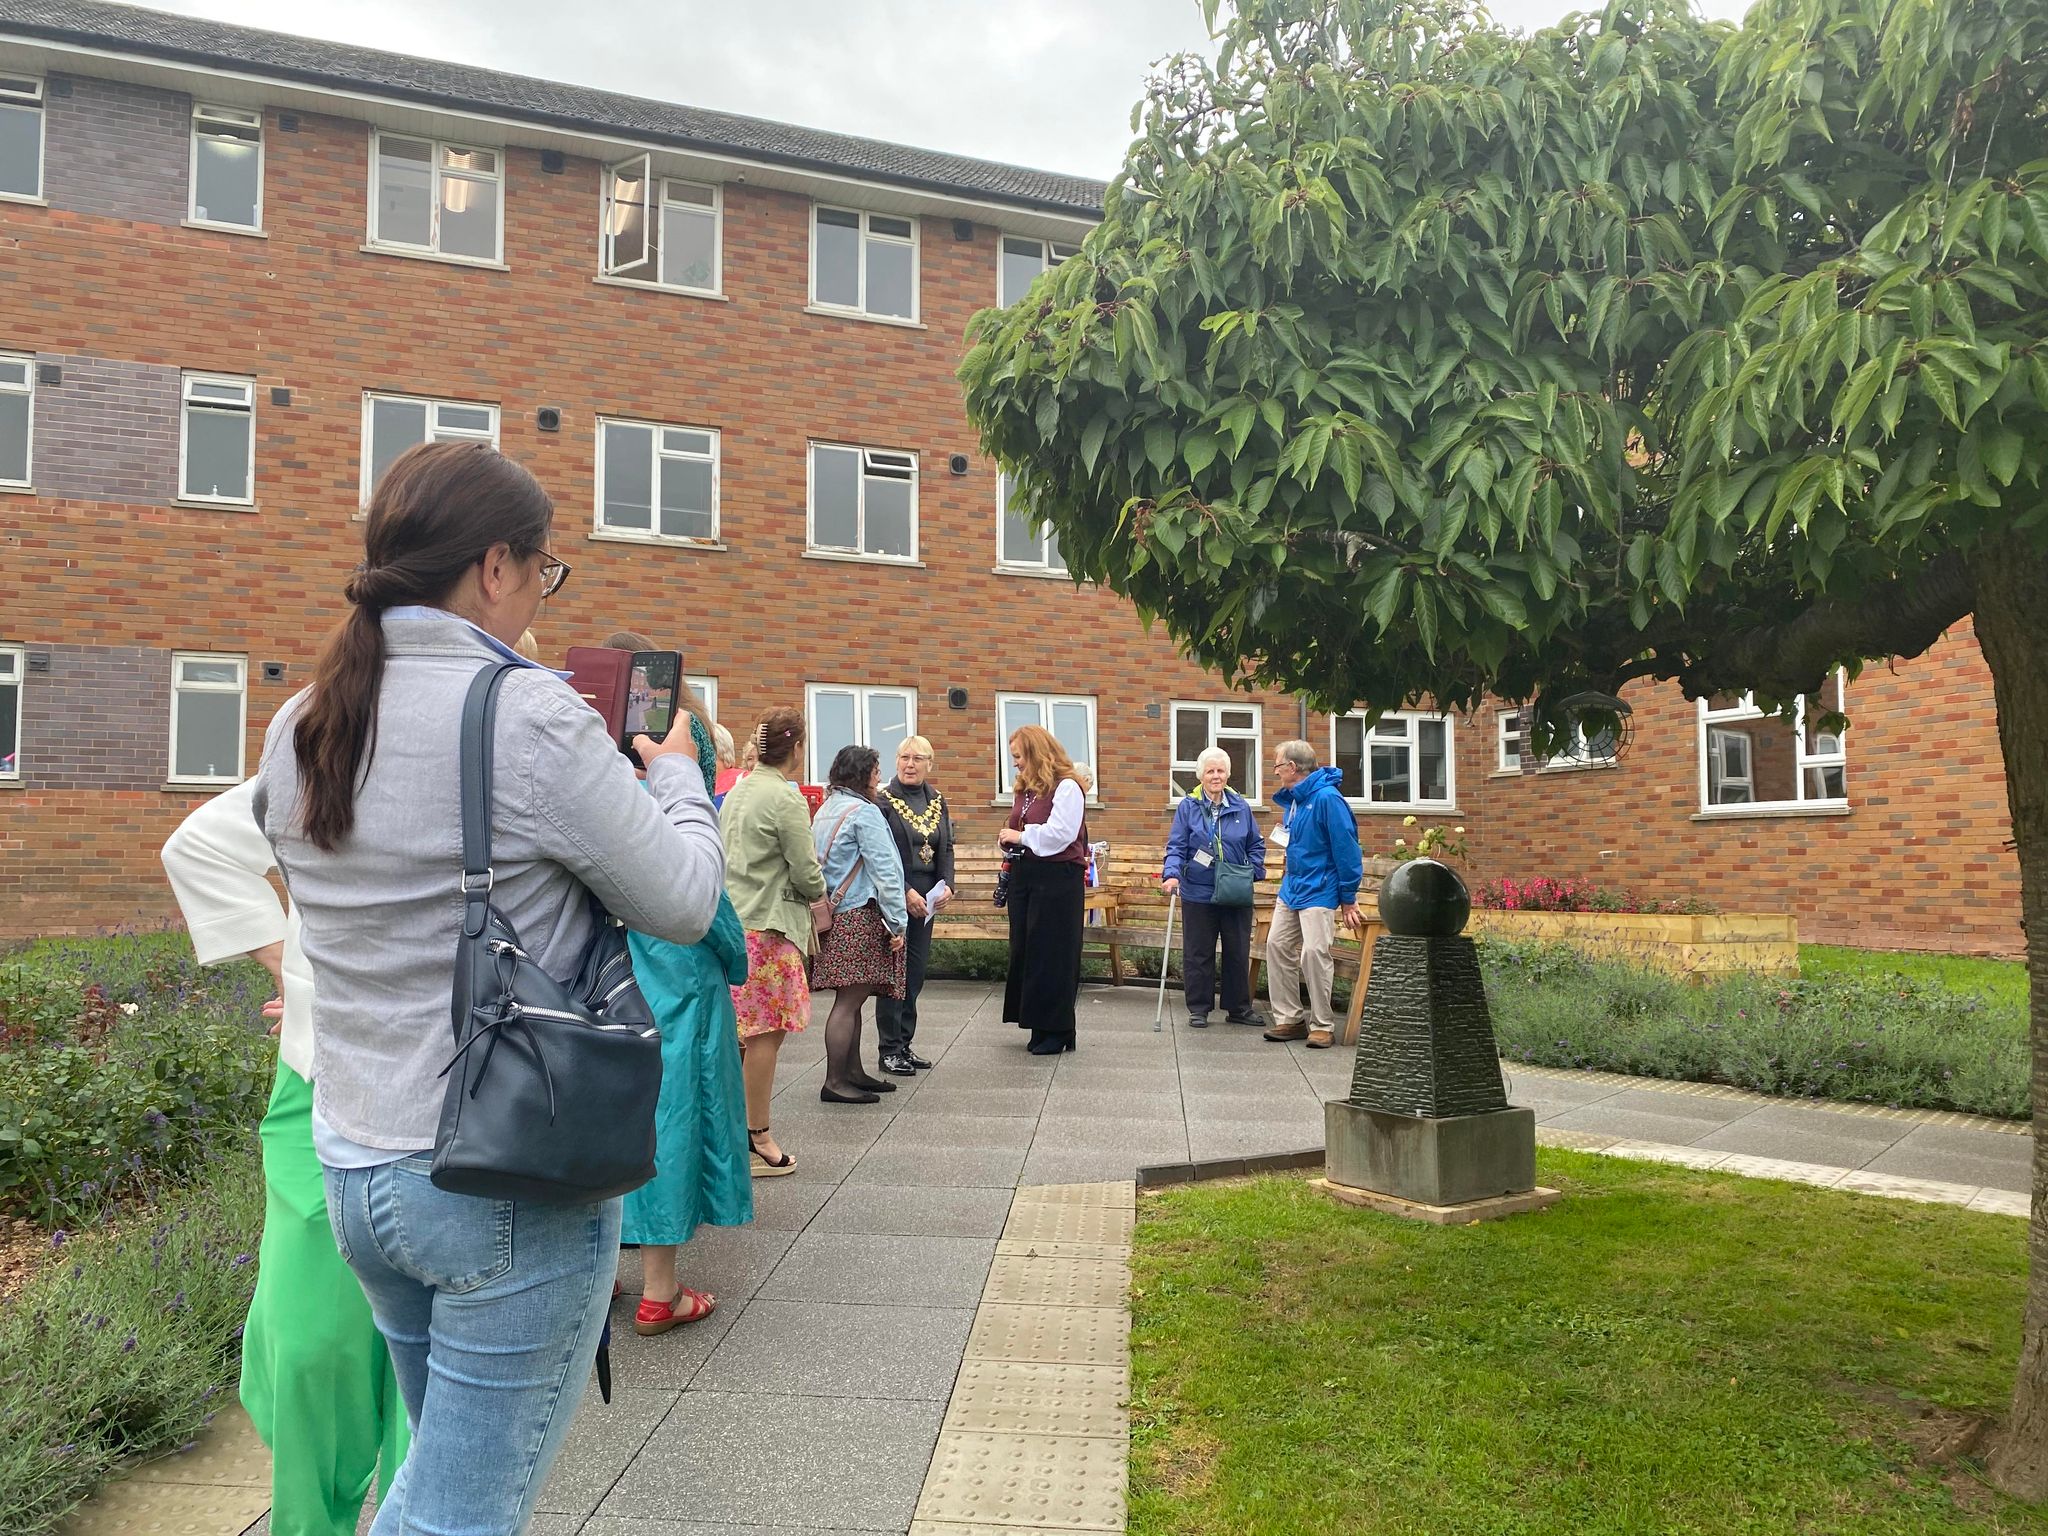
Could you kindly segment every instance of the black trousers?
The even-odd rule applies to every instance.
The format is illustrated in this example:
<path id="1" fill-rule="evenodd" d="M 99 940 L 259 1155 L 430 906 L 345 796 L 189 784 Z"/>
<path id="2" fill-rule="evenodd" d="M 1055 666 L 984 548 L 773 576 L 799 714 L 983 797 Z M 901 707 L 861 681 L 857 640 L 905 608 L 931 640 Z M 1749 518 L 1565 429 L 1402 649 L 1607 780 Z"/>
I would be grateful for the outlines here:
<path id="1" fill-rule="evenodd" d="M 926 976 L 933 931 L 932 924 L 911 914 L 909 918 L 906 939 L 906 981 L 904 997 L 900 1002 L 883 994 L 876 997 L 877 1034 L 882 1055 L 908 1048 L 913 1044 L 917 1022 L 917 1000 Z M 908 874 L 907 886 L 926 896 L 937 882 L 936 872 Z"/>
<path id="2" fill-rule="evenodd" d="M 1251 907 L 1235 907 L 1183 900 L 1181 909 L 1184 918 L 1183 941 L 1184 994 L 1190 1016 L 1206 1016 L 1216 998 L 1216 953 L 1219 941 L 1222 949 L 1221 1003 L 1227 1015 L 1237 1018 L 1249 1015 L 1252 1007 L 1249 952 L 1253 913 Z"/>
<path id="3" fill-rule="evenodd" d="M 1075 1002 L 1079 983 L 1085 907 L 1085 872 L 1082 865 L 1025 855 L 1013 863 L 1007 905 L 1010 927 L 1010 956 L 1003 1017 L 1031 1030 L 1031 1045 L 1051 1049 L 1073 1043 L 1075 1036 Z"/>

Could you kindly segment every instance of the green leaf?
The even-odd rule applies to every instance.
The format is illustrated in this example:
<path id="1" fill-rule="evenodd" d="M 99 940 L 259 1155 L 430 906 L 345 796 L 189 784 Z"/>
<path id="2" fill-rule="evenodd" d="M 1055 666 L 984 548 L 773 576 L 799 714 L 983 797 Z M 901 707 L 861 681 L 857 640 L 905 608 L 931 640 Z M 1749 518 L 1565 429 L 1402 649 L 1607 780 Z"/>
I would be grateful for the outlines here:
<path id="1" fill-rule="evenodd" d="M 1156 419 L 1146 426 L 1143 439 L 1146 458 L 1156 472 L 1164 473 L 1174 460 L 1177 443 L 1175 428 L 1170 420 Z"/>
<path id="2" fill-rule="evenodd" d="M 1085 467 L 1090 474 L 1094 472 L 1097 459 L 1109 426 L 1109 417 L 1098 414 L 1088 421 L 1083 427 L 1080 440 L 1080 452 Z"/>
<path id="3" fill-rule="evenodd" d="M 2024 454 L 2025 440 L 2021 433 L 1998 423 L 1980 420 L 1972 431 L 1979 444 L 1979 453 L 1986 468 L 2001 485 L 2011 485 L 2019 470 Z"/>
<path id="4" fill-rule="evenodd" d="M 1400 610 L 1406 572 L 1403 566 L 1394 563 L 1374 586 L 1367 599 L 1367 609 L 1383 637 L 1389 632 Z"/>
<path id="5" fill-rule="evenodd" d="M 1220 440 L 1210 433 L 1198 432 L 1187 437 L 1181 445 L 1180 454 L 1183 463 L 1191 476 L 1200 476 L 1214 461 L 1223 447 Z"/>

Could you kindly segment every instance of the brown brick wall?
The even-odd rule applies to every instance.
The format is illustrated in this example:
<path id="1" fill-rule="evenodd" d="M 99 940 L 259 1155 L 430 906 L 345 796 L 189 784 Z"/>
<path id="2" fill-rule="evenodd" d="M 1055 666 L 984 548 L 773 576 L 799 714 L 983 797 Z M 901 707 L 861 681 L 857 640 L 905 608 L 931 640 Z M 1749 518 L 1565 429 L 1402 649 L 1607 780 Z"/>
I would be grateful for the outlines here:
<path id="1" fill-rule="evenodd" d="M 995 477 L 963 419 L 952 369 L 969 315 L 994 299 L 998 231 L 984 223 L 959 242 L 948 218 L 922 221 L 922 330 L 807 314 L 808 200 L 738 183 L 726 187 L 724 302 L 594 283 L 598 165 L 571 158 L 563 174 L 544 174 L 535 151 L 507 151 L 504 273 L 362 252 L 368 132 L 362 123 L 304 113 L 298 133 L 279 132 L 274 112 L 266 127 L 265 239 L 0 204 L 0 346 L 164 370 L 205 369 L 257 378 L 255 511 L 203 511 L 81 485 L 60 495 L 0 498 L 0 542 L 13 575 L 0 640 L 40 648 L 99 646 L 160 656 L 179 648 L 249 656 L 251 756 L 274 709 L 305 679 L 359 545 L 361 394 L 369 388 L 500 404 L 502 448 L 534 469 L 558 498 L 557 549 L 576 573 L 536 626 L 551 654 L 630 623 L 681 647 L 690 671 L 718 677 L 721 717 L 742 732 L 765 706 L 801 702 L 806 681 L 915 686 L 919 721 L 970 836 L 994 835 L 997 692 L 1092 693 L 1098 702 L 1100 809 L 1090 820 L 1128 858 L 1160 836 L 1167 818 L 1169 703 L 1230 697 L 1110 594 L 995 572 Z M 1613 846 L 1635 886 L 1687 879 L 1728 880 L 1740 861 L 1758 860 L 1779 899 L 1832 905 L 1837 927 L 1929 944 L 2010 945 L 2015 918 L 2010 859 L 1987 832 L 1960 870 L 1943 861 L 1972 831 L 1907 854 L 1905 828 L 1926 839 L 1950 807 L 2002 798 L 1975 647 L 1958 641 L 1964 662 L 1921 702 L 1933 731 L 1953 712 L 1968 728 L 1974 762 L 1881 778 L 1847 821 L 1698 826 L 1686 820 L 1696 788 L 1647 743 L 1667 733 L 1647 709 L 1631 764 L 1615 773 L 1500 785 L 1485 780 L 1492 736 L 1458 726 L 1459 800 L 1485 869 L 1580 863 Z M 152 921 L 171 912 L 154 853 L 194 797 L 160 789 L 166 745 L 119 790 L 32 788 L 0 792 L 0 934 Z M 721 430 L 722 552 L 617 542 L 592 537 L 595 418 L 612 414 Z M 813 438 L 917 450 L 921 569 L 805 558 L 806 441 Z M 86 747 L 37 742 L 34 728 L 63 735 L 68 709 L 36 706 L 28 760 L 79 761 Z M 1265 749 L 1297 731 L 1295 703 L 1264 698 Z M 1982 921 L 1965 932 L 1942 915 L 1944 899 L 1979 906 Z M 1366 818 L 1366 842 L 1384 845 L 1399 816 Z M 563 409 L 559 433 L 537 431 L 540 406 Z M 1910 669 L 1895 688 L 1902 717 L 1919 679 Z M 286 662 L 283 682 L 262 681 L 260 661 Z M 1681 721 L 1672 751 L 1689 761 L 1691 730 Z M 58 686 L 55 673 L 28 677 L 29 695 Z M 1307 734 L 1326 753 L 1330 730 L 1318 717 Z M 968 689 L 969 708 L 949 710 L 947 688 Z M 953 452 L 971 456 L 966 476 L 946 471 Z M 289 407 L 268 404 L 272 386 L 293 391 Z"/>

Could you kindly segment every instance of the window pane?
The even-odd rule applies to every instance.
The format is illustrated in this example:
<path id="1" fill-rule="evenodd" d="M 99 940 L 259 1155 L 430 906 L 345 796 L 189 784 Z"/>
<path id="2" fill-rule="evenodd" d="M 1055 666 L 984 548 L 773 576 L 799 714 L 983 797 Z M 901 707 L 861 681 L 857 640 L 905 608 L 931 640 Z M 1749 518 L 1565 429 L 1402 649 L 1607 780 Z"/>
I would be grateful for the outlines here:
<path id="1" fill-rule="evenodd" d="M 240 777 L 241 723 L 241 701 L 239 693 L 187 692 L 181 694 L 178 704 L 178 735 L 174 755 L 174 776 L 181 778 Z"/>
<path id="2" fill-rule="evenodd" d="M 860 300 L 859 282 L 860 236 L 858 215 L 820 208 L 816 213 L 815 254 L 815 300 L 821 304 L 858 307 Z"/>
<path id="3" fill-rule="evenodd" d="M 671 181 L 666 184 L 666 197 L 670 202 L 709 210 L 716 205 L 716 191 L 713 186 L 679 181 Z"/>
<path id="4" fill-rule="evenodd" d="M 710 433 L 676 429 L 664 429 L 662 433 L 662 449 L 664 453 L 709 456 L 712 451 L 712 437 Z"/>
<path id="5" fill-rule="evenodd" d="M 870 314 L 909 318 L 913 315 L 913 247 L 908 244 L 870 240 L 867 247 L 867 288 L 865 310 Z"/>
<path id="6" fill-rule="evenodd" d="M 610 271 L 619 272 L 643 267 L 649 256 L 650 229 L 647 205 L 649 183 L 643 172 L 646 162 L 644 158 L 607 172 L 607 232 L 610 242 Z"/>
<path id="7" fill-rule="evenodd" d="M 442 206 L 439 249 L 445 253 L 481 259 L 496 259 L 498 255 L 497 215 L 500 187 L 496 181 L 448 174 L 442 180 Z"/>
<path id="8" fill-rule="evenodd" d="M 912 224 L 910 220 L 881 216 L 869 216 L 869 229 L 873 234 L 907 242 L 912 236 Z"/>
<path id="9" fill-rule="evenodd" d="M 246 499 L 249 494 L 249 457 L 253 418 L 248 411 L 227 411 L 195 407 L 187 407 L 186 464 L 183 494 L 192 497 L 216 497 Z"/>
<path id="10" fill-rule="evenodd" d="M 0 776 L 17 776 L 20 772 L 18 729 L 18 718 L 20 706 L 20 686 L 18 682 L 10 681 L 0 684 Z"/>
<path id="11" fill-rule="evenodd" d="M 1005 699 L 1002 708 L 1002 729 L 1005 742 L 1018 729 L 1024 726 L 1042 724 L 1042 707 L 1040 701 L 1033 697 Z"/>
<path id="12" fill-rule="evenodd" d="M 366 489 L 373 491 L 387 469 L 405 450 L 426 440 L 427 407 L 424 402 L 392 399 L 374 399 L 371 404 L 371 441 L 369 447 L 370 463 Z"/>
<path id="13" fill-rule="evenodd" d="M 1067 567 L 1055 533 L 1048 525 L 1043 531 L 1045 555 L 1045 563 L 1049 569 L 1065 573 Z"/>
<path id="14" fill-rule="evenodd" d="M 1013 481 L 1006 475 L 999 480 L 1003 496 L 1003 509 L 999 527 L 999 562 L 1036 565 L 1043 561 L 1043 546 L 1017 505 Z"/>
<path id="15" fill-rule="evenodd" d="M 603 523 L 611 529 L 646 531 L 652 527 L 652 428 L 607 422 L 603 431 L 604 454 L 603 473 Z"/>
<path id="16" fill-rule="evenodd" d="M 495 173 L 497 165 L 497 156 L 492 152 L 479 150 L 444 147 L 442 163 L 445 169 Z"/>
<path id="17" fill-rule="evenodd" d="M 1052 733 L 1073 760 L 1082 763 L 1092 762 L 1093 750 L 1088 727 L 1090 710 L 1080 703 L 1055 702 L 1052 706 Z"/>
<path id="18" fill-rule="evenodd" d="M 813 543 L 817 548 L 857 550 L 859 540 L 858 517 L 859 453 L 852 449 L 819 447 L 813 451 Z"/>
<path id="19" fill-rule="evenodd" d="M 1409 749 L 1406 745 L 1376 743 L 1372 744 L 1370 760 L 1371 782 L 1370 798 L 1375 801 L 1402 803 L 1412 800 Z"/>
<path id="20" fill-rule="evenodd" d="M 1246 709 L 1225 709 L 1220 712 L 1220 725 L 1223 730 L 1253 730 L 1256 725 L 1256 717 L 1253 711 Z"/>
<path id="21" fill-rule="evenodd" d="M 493 414 L 490 408 L 442 404 L 435 408 L 435 435 L 437 440 L 444 436 L 472 436 L 491 437 L 493 427 Z"/>
<path id="22" fill-rule="evenodd" d="M 379 140 L 378 190 L 376 238 L 388 242 L 427 246 L 432 240 L 432 171 L 429 146 L 425 142 L 387 138 Z"/>
<path id="23" fill-rule="evenodd" d="M 1445 802 L 1449 801 L 1448 778 L 1448 723 L 1442 720 L 1416 721 L 1418 737 L 1417 756 L 1418 799 Z"/>
<path id="24" fill-rule="evenodd" d="M 822 782 L 836 753 L 845 746 L 855 744 L 857 737 L 857 697 L 849 691 L 820 691 L 813 695 L 813 719 L 811 723 L 812 750 L 817 780 Z"/>
<path id="25" fill-rule="evenodd" d="M 906 481 L 869 477 L 866 482 L 866 553 L 907 558 L 912 554 L 911 506 L 913 486 Z"/>
<path id="26" fill-rule="evenodd" d="M 893 764 L 899 746 L 910 735 L 909 701 L 906 695 L 879 692 L 868 695 L 869 731 L 867 744 L 878 752 L 884 764 Z"/>
<path id="27" fill-rule="evenodd" d="M 665 215 L 662 257 L 662 281 L 678 286 L 708 290 L 715 287 L 717 220 L 709 209 L 670 208 Z"/>
<path id="28" fill-rule="evenodd" d="M 220 382 L 188 377 L 185 382 L 185 396 L 193 401 L 218 402 L 247 406 L 252 400 L 252 387 L 244 382 Z"/>
<path id="29" fill-rule="evenodd" d="M 1021 299 L 1037 276 L 1044 270 L 1042 246 L 1036 241 L 1005 239 L 1002 250 L 999 301 L 1005 308 Z"/>
<path id="30" fill-rule="evenodd" d="M 40 178 L 41 141 L 43 116 L 40 107 L 0 106 L 0 191 L 23 196 L 39 196 L 41 191 Z"/>
<path id="31" fill-rule="evenodd" d="M 25 484 L 29 477 L 28 453 L 31 399 L 26 393 L 0 392 L 0 481 Z"/>
<path id="32" fill-rule="evenodd" d="M 1339 769 L 1341 792 L 1349 799 L 1363 799 L 1365 795 L 1363 767 L 1364 743 L 1363 722 L 1355 717 L 1341 717 L 1334 724 L 1334 765 Z"/>
<path id="33" fill-rule="evenodd" d="M 1207 709 L 1181 709 L 1174 712 L 1174 759 L 1192 764 L 1209 743 L 1209 718 Z"/>
<path id="34" fill-rule="evenodd" d="M 232 661 L 214 661 L 199 659 L 185 659 L 180 662 L 180 681 L 184 684 L 223 685 L 239 687 L 242 675 L 240 665 Z"/>
<path id="35" fill-rule="evenodd" d="M 708 460 L 665 457 L 660 462 L 661 532 L 667 535 L 709 539 L 715 532 L 713 497 L 713 467 Z"/>
<path id="36" fill-rule="evenodd" d="M 193 215 L 199 219 L 248 227 L 257 225 L 260 188 L 260 143 L 255 129 L 235 130 L 211 125 L 197 134 Z"/>
<path id="37" fill-rule="evenodd" d="M 1752 768 L 1751 743 L 1748 737 L 1738 730 L 1711 728 L 1707 731 L 1708 785 L 1708 802 L 1715 805 L 1753 803 L 1756 798 Z"/>
<path id="38" fill-rule="evenodd" d="M 1217 744 L 1228 755 L 1231 765 L 1230 784 L 1242 794 L 1250 796 L 1256 793 L 1256 768 L 1255 751 L 1258 744 L 1247 738 L 1225 738 Z"/>

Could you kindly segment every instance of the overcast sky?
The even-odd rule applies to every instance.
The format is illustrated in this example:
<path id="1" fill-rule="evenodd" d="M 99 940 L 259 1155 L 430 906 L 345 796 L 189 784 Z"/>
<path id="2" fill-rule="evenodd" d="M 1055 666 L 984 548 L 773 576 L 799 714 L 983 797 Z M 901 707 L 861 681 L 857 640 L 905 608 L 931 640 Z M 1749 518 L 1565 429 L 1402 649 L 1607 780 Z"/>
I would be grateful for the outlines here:
<path id="1" fill-rule="evenodd" d="M 1153 63 L 1175 52 L 1207 45 L 1198 0 L 718 0 L 297 0 L 287 9 L 270 0 L 148 0 L 156 8 L 443 59 L 1107 180 L 1127 145 L 1129 112 Z M 1494 17 L 1510 25 L 1535 28 L 1596 0 L 1496 0 Z M 1709 14 L 1738 16 L 1742 0 L 1704 0 Z"/>

